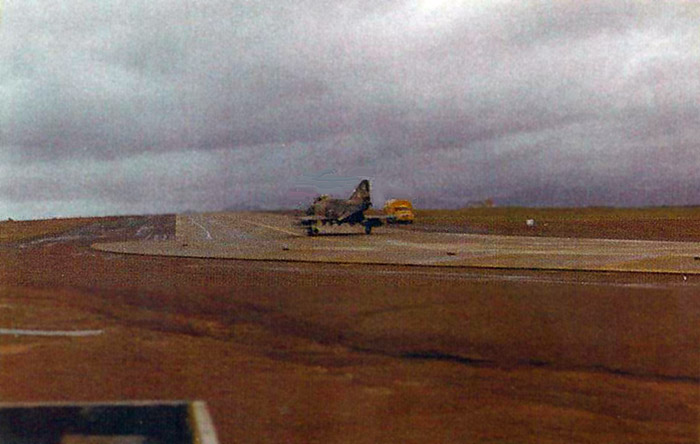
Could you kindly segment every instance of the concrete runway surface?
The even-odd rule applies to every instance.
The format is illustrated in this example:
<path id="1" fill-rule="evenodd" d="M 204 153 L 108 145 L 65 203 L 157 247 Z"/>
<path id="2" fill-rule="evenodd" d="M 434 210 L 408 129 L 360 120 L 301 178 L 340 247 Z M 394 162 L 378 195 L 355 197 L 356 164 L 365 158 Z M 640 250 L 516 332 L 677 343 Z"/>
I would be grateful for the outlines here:
<path id="1" fill-rule="evenodd" d="M 308 237 L 301 227 L 295 226 L 293 217 L 278 214 L 244 212 L 230 213 L 189 214 L 177 216 L 176 239 L 160 241 L 136 241 L 94 244 L 94 248 L 104 251 L 148 255 L 312 262 L 386 264 L 426 266 L 585 271 L 612 271 L 658 273 L 700 274 L 700 243 L 682 242 L 528 237 L 424 232 L 398 229 L 390 226 L 378 228 L 369 236 L 363 234 L 361 226 L 321 227 L 321 235 Z"/>

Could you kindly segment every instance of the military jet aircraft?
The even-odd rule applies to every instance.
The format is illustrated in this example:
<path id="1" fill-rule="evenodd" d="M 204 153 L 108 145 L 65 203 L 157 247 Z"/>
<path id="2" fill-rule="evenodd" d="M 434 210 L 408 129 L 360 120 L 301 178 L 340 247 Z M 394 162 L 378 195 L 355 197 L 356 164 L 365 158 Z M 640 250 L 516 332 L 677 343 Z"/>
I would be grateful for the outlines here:
<path id="1" fill-rule="evenodd" d="M 369 180 L 362 180 L 348 200 L 338 199 L 325 195 L 318 196 L 306 211 L 307 216 L 300 219 L 300 225 L 306 228 L 307 234 L 311 236 L 319 233 L 318 225 L 342 225 L 347 223 L 352 226 L 359 224 L 363 226 L 366 234 L 370 234 L 373 227 L 380 226 L 392 216 L 365 216 L 364 212 L 371 207 Z"/>

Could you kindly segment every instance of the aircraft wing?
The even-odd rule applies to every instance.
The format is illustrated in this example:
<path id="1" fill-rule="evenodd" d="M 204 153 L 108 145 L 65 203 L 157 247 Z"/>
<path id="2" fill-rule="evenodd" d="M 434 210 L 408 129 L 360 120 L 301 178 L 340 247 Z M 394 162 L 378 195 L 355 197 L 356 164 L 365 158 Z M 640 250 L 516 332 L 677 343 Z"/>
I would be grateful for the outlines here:
<path id="1" fill-rule="evenodd" d="M 395 221 L 395 215 L 365 215 L 364 224 L 371 226 L 380 226 L 389 221 Z"/>
<path id="2" fill-rule="evenodd" d="M 320 223 L 337 220 L 338 219 L 329 218 L 318 216 L 304 216 L 306 217 L 301 217 L 298 221 L 300 225 L 305 226 L 313 225 L 320 222 Z"/>
<path id="3" fill-rule="evenodd" d="M 332 222 L 336 222 L 343 219 L 342 217 L 338 218 L 331 218 L 320 216 L 304 216 L 299 219 L 299 224 L 303 226 L 312 225 L 317 223 Z M 391 220 L 391 221 L 395 220 L 395 215 L 365 215 L 364 220 L 366 222 L 373 223 L 379 225 L 384 222 Z"/>
<path id="4" fill-rule="evenodd" d="M 378 220 L 382 221 L 393 220 L 396 218 L 394 215 L 365 215 L 365 219 L 368 220 Z"/>
<path id="5" fill-rule="evenodd" d="M 297 223 L 301 226 L 306 228 L 308 235 L 311 236 L 318 233 L 318 224 L 324 225 L 328 223 L 340 225 L 342 222 L 337 218 L 329 218 L 315 215 L 313 216 L 306 216 L 299 219 Z M 390 221 L 396 220 L 394 215 L 370 215 L 365 217 L 361 222 L 355 222 L 364 226 L 365 234 L 371 234 L 372 228 L 381 226 Z"/>

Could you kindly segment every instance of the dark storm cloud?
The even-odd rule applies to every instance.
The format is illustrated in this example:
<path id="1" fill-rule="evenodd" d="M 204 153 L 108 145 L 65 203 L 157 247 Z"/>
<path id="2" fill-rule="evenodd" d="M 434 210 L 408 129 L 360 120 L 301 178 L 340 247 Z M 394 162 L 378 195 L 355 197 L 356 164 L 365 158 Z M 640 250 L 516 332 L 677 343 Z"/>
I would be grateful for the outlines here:
<path id="1" fill-rule="evenodd" d="M 287 191 L 318 172 L 331 171 L 338 176 L 371 176 L 376 198 L 411 197 L 423 206 L 455 206 L 491 196 L 502 202 L 517 204 L 596 204 L 697 203 L 691 191 L 698 180 L 700 61 L 699 7 L 689 1 L 501 1 L 457 2 L 429 0 L 303 2 L 221 1 L 181 2 L 165 1 L 58 2 L 7 2 L 0 31 L 0 212 L 41 213 L 139 212 L 243 206 L 275 207 L 297 204 Z"/>

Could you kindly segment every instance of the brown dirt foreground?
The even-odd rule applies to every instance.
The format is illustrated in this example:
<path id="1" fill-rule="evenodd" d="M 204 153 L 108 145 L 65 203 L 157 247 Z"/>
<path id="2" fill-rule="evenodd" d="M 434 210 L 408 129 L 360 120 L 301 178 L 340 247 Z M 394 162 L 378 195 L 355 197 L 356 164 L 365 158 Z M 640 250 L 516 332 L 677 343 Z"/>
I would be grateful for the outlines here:
<path id="1" fill-rule="evenodd" d="M 697 278 L 615 274 L 499 272 L 279 263 L 127 256 L 92 251 L 88 246 L 95 241 L 166 238 L 172 235 L 173 217 L 84 219 L 61 233 L 49 221 L 30 223 L 31 235 L 13 234 L 13 241 L 0 244 L 0 328 L 57 330 L 104 329 L 99 336 L 65 338 L 0 336 L 0 399 L 4 402 L 151 399 L 202 399 L 208 402 L 222 443 L 247 442 L 490 442 L 513 443 L 605 442 L 652 443 L 698 442 L 700 305 Z"/>

